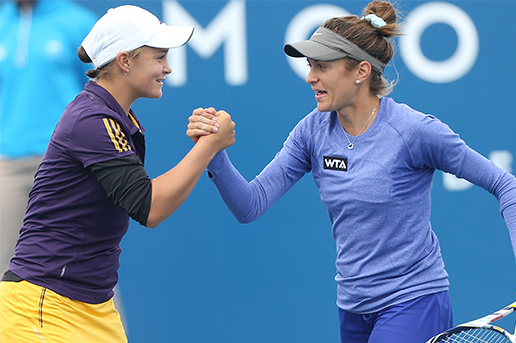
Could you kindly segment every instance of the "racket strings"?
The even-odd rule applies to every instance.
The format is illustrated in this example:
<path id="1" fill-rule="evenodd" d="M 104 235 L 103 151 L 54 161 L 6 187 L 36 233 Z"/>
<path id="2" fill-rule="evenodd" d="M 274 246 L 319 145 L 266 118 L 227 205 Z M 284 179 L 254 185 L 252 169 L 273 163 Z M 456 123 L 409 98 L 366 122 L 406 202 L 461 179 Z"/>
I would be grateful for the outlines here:
<path id="1" fill-rule="evenodd" d="M 483 328 L 479 328 L 477 329 L 472 329 L 458 332 L 441 340 L 440 342 L 447 343 L 512 343 L 510 339 L 501 333 L 491 329 Z"/>

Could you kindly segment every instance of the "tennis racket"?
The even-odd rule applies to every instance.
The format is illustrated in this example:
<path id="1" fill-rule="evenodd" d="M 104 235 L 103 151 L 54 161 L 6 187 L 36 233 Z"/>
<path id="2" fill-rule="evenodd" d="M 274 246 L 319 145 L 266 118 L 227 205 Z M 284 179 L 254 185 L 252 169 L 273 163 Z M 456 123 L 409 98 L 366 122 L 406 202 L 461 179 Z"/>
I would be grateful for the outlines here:
<path id="1" fill-rule="evenodd" d="M 515 343 L 516 339 L 515 335 L 510 333 L 499 327 L 490 324 L 516 311 L 516 302 L 513 303 L 489 315 L 454 327 L 430 339 L 426 343 L 502 343 Z"/>

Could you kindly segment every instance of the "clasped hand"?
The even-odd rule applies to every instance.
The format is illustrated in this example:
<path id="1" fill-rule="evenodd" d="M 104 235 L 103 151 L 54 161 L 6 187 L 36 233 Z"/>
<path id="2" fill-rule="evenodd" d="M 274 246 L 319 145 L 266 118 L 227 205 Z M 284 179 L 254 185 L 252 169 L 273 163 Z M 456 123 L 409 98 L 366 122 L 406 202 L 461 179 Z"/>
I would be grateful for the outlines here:
<path id="1" fill-rule="evenodd" d="M 235 140 L 235 124 L 232 120 L 230 115 L 224 110 L 217 111 L 212 107 L 208 108 L 196 108 L 188 120 L 189 122 L 186 133 L 196 144 L 201 139 L 211 139 L 221 148 L 218 150 L 222 150 L 234 144 Z"/>

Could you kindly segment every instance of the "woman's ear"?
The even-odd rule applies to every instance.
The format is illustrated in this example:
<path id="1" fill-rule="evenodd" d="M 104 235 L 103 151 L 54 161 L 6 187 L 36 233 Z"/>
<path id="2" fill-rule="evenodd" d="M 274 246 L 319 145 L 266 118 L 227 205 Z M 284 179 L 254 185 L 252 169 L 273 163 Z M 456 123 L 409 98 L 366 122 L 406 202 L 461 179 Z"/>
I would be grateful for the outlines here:
<path id="1" fill-rule="evenodd" d="M 360 62 L 357 68 L 356 80 L 359 80 L 361 84 L 363 82 L 368 78 L 372 71 L 372 67 L 370 63 L 366 61 L 361 61 L 363 62 Z"/>
<path id="2" fill-rule="evenodd" d="M 129 66 L 130 56 L 128 52 L 120 52 L 116 57 L 116 63 L 122 72 L 127 75 L 129 71 Z"/>

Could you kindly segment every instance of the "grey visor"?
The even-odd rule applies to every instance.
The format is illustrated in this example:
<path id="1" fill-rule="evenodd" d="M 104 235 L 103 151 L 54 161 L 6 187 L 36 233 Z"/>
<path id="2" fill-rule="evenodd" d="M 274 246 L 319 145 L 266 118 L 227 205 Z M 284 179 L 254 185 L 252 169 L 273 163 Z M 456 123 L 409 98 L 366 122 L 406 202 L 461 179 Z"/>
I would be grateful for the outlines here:
<path id="1" fill-rule="evenodd" d="M 321 61 L 330 61 L 340 59 L 345 57 L 349 57 L 359 61 L 366 61 L 370 63 L 374 71 L 381 75 L 385 67 L 385 64 L 350 41 L 339 34 L 329 29 L 323 27 L 319 27 L 309 40 L 284 45 L 284 50 L 286 54 L 292 57 L 304 57 Z"/>

